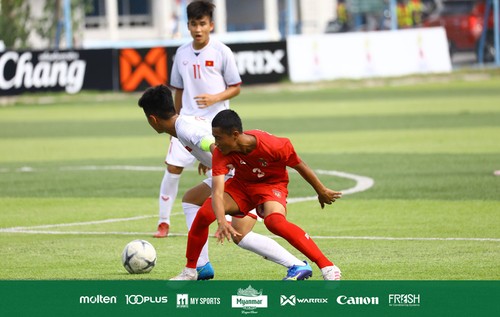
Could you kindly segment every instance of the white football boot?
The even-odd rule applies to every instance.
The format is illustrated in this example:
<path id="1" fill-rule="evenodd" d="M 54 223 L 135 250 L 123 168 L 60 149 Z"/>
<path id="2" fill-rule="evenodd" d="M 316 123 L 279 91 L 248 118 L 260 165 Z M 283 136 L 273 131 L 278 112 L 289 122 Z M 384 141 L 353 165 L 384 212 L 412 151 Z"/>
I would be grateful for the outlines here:
<path id="1" fill-rule="evenodd" d="M 321 269 L 321 270 L 323 277 L 324 280 L 341 280 L 341 270 L 335 265 L 333 266 L 328 266 Z"/>
<path id="2" fill-rule="evenodd" d="M 169 280 L 197 280 L 198 276 L 198 274 L 196 268 L 189 268 L 185 267 L 181 273 L 179 275 L 172 278 Z"/>

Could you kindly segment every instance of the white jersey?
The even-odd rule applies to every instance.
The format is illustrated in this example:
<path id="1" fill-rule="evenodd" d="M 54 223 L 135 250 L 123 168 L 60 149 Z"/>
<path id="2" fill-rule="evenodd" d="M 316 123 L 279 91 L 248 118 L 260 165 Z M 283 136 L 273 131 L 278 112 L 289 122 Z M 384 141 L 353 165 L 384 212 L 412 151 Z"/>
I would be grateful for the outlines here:
<path id="1" fill-rule="evenodd" d="M 178 48 L 175 56 L 170 79 L 170 85 L 177 89 L 183 89 L 181 114 L 192 116 L 202 116 L 211 120 L 215 115 L 221 111 L 229 108 L 229 99 L 212 105 L 207 108 L 200 109 L 196 103 L 194 97 L 203 94 L 217 94 L 226 90 L 228 86 L 238 85 L 241 84 L 241 80 L 233 53 L 226 45 L 217 40 L 210 38 L 209 43 L 202 49 L 196 52 L 192 46 L 192 42 L 185 44 Z"/>
<path id="2" fill-rule="evenodd" d="M 202 150 L 201 145 L 202 140 L 207 139 L 213 139 L 210 121 L 202 117 L 179 115 L 175 123 L 175 126 L 177 137 L 181 144 L 185 147 L 187 151 L 204 165 L 210 168 L 212 167 L 212 156 L 211 152 Z"/>

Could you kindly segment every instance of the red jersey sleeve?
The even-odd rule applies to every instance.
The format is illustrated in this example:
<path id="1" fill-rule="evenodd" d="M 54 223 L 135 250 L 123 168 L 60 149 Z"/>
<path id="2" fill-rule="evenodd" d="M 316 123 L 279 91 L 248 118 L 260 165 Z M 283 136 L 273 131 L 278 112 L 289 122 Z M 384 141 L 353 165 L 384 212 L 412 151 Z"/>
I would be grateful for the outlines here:
<path id="1" fill-rule="evenodd" d="M 279 152 L 282 160 L 284 161 L 287 166 L 292 167 L 296 166 L 297 165 L 302 161 L 296 152 L 290 140 L 286 138 L 281 138 L 283 142 L 282 146 Z"/>
<path id="2" fill-rule="evenodd" d="M 215 148 L 213 152 L 212 163 L 212 176 L 225 175 L 229 172 L 230 169 L 228 167 L 229 163 L 227 161 L 227 157 L 223 155 L 219 149 Z"/>

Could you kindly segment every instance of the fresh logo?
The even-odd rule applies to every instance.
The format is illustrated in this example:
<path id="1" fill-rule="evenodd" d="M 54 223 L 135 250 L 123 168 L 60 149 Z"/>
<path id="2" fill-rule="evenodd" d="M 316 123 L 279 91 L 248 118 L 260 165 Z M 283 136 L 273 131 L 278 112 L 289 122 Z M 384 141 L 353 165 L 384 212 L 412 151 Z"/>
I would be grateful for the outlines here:
<path id="1" fill-rule="evenodd" d="M 420 294 L 389 294 L 389 306 L 406 306 L 408 307 L 413 306 L 420 306 Z"/>

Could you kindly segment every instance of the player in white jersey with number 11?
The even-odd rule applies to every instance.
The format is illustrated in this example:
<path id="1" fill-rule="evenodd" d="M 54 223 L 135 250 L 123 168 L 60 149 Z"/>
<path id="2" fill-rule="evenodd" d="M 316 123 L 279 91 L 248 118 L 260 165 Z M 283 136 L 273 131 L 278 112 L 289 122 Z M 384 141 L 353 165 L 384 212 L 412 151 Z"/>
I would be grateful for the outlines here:
<path id="1" fill-rule="evenodd" d="M 192 41 L 178 48 L 175 56 L 170 78 L 170 86 L 175 88 L 175 105 L 177 113 L 184 115 L 204 117 L 211 121 L 218 112 L 229 108 L 229 99 L 239 95 L 241 80 L 234 57 L 229 47 L 214 39 L 210 38 L 210 33 L 214 28 L 213 15 L 214 5 L 207 1 L 194 1 L 187 6 L 188 28 L 192 37 Z M 184 168 L 193 165 L 195 161 L 194 157 L 179 143 L 177 139 L 172 137 L 165 161 L 167 167 L 160 187 L 159 204 L 159 214 L 158 229 L 154 237 L 162 238 L 167 236 L 170 226 L 170 214 L 177 195 L 180 177 Z M 197 209 L 187 209 L 188 213 L 196 213 Z"/>

